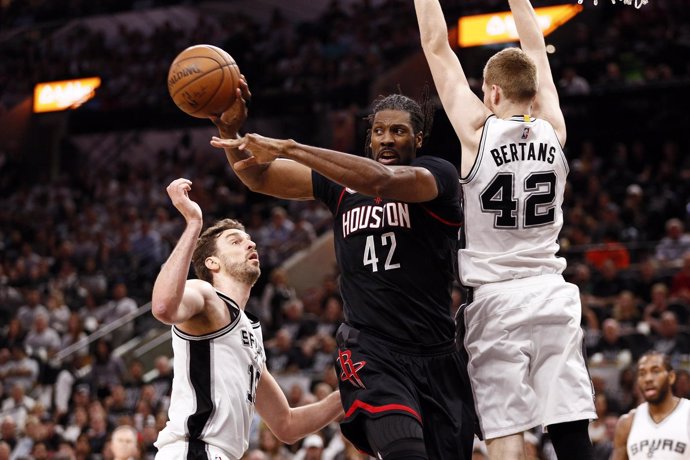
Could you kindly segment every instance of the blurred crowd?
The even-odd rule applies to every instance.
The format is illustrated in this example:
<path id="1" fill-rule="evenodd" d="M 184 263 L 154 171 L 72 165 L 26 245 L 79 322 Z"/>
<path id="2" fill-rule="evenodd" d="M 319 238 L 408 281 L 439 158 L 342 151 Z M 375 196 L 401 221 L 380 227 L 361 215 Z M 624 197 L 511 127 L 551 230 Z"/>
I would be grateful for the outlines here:
<path id="1" fill-rule="evenodd" d="M 345 2 L 334 0 L 321 3 L 323 11 L 316 21 L 295 24 L 278 8 L 262 22 L 238 10 L 201 10 L 186 2 L 161 1 L 95 2 L 71 1 L 2 2 L 0 21 L 5 31 L 0 56 L 0 108 L 8 109 L 31 94 L 36 82 L 97 75 L 104 81 L 97 101 L 92 103 L 93 110 L 108 110 L 140 107 L 174 110 L 166 90 L 167 70 L 175 55 L 191 43 L 208 43 L 222 47 L 234 57 L 253 86 L 261 89 L 258 109 L 270 114 L 277 103 L 292 113 L 366 105 L 369 101 L 369 87 L 374 80 L 420 49 L 415 17 L 410 2 L 399 0 Z M 667 83 L 690 78 L 690 13 L 684 0 L 655 0 L 641 11 L 623 5 L 613 6 L 605 2 L 598 9 L 587 10 L 592 18 L 565 28 L 570 37 L 564 45 L 557 48 L 552 60 L 554 74 L 564 94 L 583 94 L 640 85 Z M 467 2 L 449 1 L 444 3 L 449 17 L 506 8 L 503 1 Z M 125 15 L 128 7 L 140 11 L 158 8 L 157 16 L 152 15 L 145 27 Z M 182 26 L 177 9 L 164 13 L 171 3 L 187 7 L 195 22 Z M 109 28 L 89 20 L 99 14 L 110 14 Z M 479 80 L 479 72 L 468 76 Z"/>
<path id="2" fill-rule="evenodd" d="M 122 160 L 93 171 L 87 168 L 51 179 L 36 171 L 36 182 L 13 184 L 0 160 L 0 326 L 0 459 L 114 459 L 113 430 L 120 425 L 134 427 L 140 459 L 153 459 L 155 438 L 166 420 L 172 368 L 167 356 L 157 356 L 151 369 L 125 353 L 129 340 L 146 332 L 151 326 L 149 315 L 125 321 L 149 301 L 153 281 L 184 225 L 164 191 L 170 181 L 182 175 L 196 180 L 192 195 L 204 211 L 206 222 L 228 215 L 242 219 L 259 248 L 263 272 L 247 307 L 262 319 L 269 369 L 281 379 L 291 404 L 297 405 L 322 398 L 338 386 L 333 364 L 334 334 L 343 317 L 335 267 L 325 266 L 313 288 L 298 296 L 282 265 L 293 254 L 307 247 L 332 224 L 329 210 L 314 202 L 283 202 L 249 193 L 232 173 L 222 155 L 206 156 L 185 138 L 145 167 Z M 237 11 L 215 18 L 199 13 L 195 27 L 185 31 L 166 21 L 148 31 L 150 38 L 120 22 L 115 40 L 61 14 L 60 4 L 73 4 L 84 18 L 128 8 L 143 9 L 181 2 L 52 2 L 3 2 L 0 6 L 3 39 L 0 62 L 0 105 L 7 109 L 30 93 L 33 82 L 96 73 L 106 78 L 99 110 L 144 104 L 170 103 L 164 84 L 169 62 L 185 43 L 213 42 L 231 52 L 252 84 L 272 101 L 302 101 L 291 109 L 367 107 L 371 80 L 420 46 L 410 2 L 388 0 L 376 6 L 364 0 L 346 8 L 333 0 L 316 23 L 294 25 L 278 11 L 263 25 Z M 560 250 L 570 264 L 565 276 L 580 287 L 583 298 L 583 323 L 599 418 L 590 429 L 600 459 L 608 459 L 616 419 L 642 400 L 636 389 L 633 362 L 647 349 L 668 353 L 680 372 L 674 390 L 678 396 L 690 397 L 690 156 L 685 138 L 640 137 L 631 131 L 631 137 L 602 140 L 582 134 L 569 146 L 570 175 Z M 554 57 L 554 70 L 564 94 L 577 95 L 681 80 L 689 78 L 690 12 L 682 1 L 650 1 L 643 14 L 631 7 L 601 9 L 603 27 L 594 33 L 590 25 L 578 24 L 572 39 Z M 247 459 L 360 459 L 333 426 L 292 446 L 282 445 L 257 419 Z M 534 458 L 554 459 L 547 437 L 536 431 L 527 437 Z M 57 361 L 61 351 L 123 320 L 125 325 Z M 463 289 L 455 288 L 453 311 L 463 303 Z M 463 3 L 464 11 L 479 12 L 478 2 Z M 476 457 L 483 458 L 483 446 L 478 443 Z"/>

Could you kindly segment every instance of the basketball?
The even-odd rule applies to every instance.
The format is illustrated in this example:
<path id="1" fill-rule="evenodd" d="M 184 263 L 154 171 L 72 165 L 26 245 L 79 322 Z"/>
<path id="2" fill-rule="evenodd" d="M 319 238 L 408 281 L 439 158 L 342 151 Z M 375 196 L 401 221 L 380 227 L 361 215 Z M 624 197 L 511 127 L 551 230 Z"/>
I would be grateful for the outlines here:
<path id="1" fill-rule="evenodd" d="M 215 46 L 203 44 L 189 47 L 179 53 L 170 66 L 167 82 L 170 95 L 177 106 L 186 113 L 196 118 L 206 118 L 213 115 L 219 115 L 229 108 L 235 100 L 236 90 L 239 86 L 240 72 L 234 59 L 225 51 Z"/>

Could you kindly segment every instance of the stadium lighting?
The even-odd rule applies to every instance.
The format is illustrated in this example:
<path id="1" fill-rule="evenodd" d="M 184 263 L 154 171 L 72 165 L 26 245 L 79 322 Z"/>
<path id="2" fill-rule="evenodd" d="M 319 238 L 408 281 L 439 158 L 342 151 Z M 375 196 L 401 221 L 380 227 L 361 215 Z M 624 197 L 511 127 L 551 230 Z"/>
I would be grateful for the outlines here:
<path id="1" fill-rule="evenodd" d="M 468 47 L 510 42 L 518 40 L 517 32 L 511 12 L 499 12 L 461 17 L 458 21 L 458 46 L 463 47 Z M 573 4 L 534 8 L 541 28 L 545 36 L 546 36 L 571 19 L 583 10 L 582 5 L 575 4 Z"/>
<path id="2" fill-rule="evenodd" d="M 60 81 L 37 83 L 34 89 L 34 98 L 33 109 L 34 113 L 57 111 L 68 109 L 74 109 L 78 107 L 95 96 L 95 90 L 101 85 L 101 79 L 97 77 L 86 78 Z"/>

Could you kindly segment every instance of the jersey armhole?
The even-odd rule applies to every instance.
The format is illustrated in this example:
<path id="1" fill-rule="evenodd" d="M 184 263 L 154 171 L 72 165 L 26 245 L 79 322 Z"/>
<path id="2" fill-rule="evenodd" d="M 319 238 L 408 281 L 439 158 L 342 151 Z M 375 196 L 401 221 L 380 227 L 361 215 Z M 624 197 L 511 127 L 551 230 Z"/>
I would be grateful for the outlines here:
<path id="1" fill-rule="evenodd" d="M 487 118 L 482 129 L 482 133 L 480 142 L 478 148 L 477 155 L 474 163 L 467 177 L 460 177 L 459 180 L 460 184 L 465 184 L 470 182 L 474 177 L 476 175 L 482 160 L 483 152 L 486 141 L 489 123 L 490 123 L 492 118 L 496 118 L 496 114 L 490 114 Z"/>

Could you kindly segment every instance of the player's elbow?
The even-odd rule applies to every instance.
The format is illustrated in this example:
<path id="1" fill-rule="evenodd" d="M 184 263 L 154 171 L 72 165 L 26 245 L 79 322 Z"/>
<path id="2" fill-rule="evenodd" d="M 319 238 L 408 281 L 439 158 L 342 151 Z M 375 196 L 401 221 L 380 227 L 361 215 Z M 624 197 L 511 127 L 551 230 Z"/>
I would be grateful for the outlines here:
<path id="1" fill-rule="evenodd" d="M 294 444 L 302 438 L 298 435 L 290 430 L 290 425 L 287 421 L 286 423 L 281 423 L 276 426 L 272 426 L 271 430 L 276 437 L 279 441 L 285 444 L 290 445 Z"/>
<path id="2" fill-rule="evenodd" d="M 159 321 L 167 325 L 175 324 L 175 309 L 171 308 L 169 304 L 163 301 L 156 301 L 152 301 L 151 310 L 154 317 Z"/>

